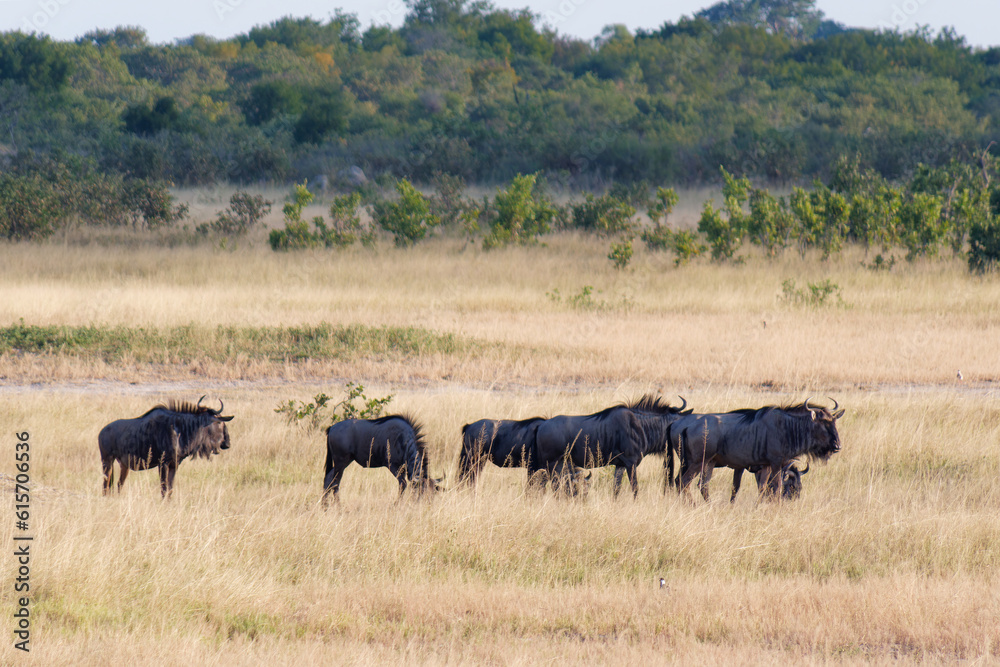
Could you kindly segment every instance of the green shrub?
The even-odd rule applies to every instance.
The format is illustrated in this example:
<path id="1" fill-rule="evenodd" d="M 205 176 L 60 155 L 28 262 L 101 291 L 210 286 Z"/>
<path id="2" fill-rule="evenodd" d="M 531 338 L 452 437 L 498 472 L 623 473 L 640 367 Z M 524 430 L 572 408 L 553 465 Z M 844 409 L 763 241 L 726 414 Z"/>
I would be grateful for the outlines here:
<path id="1" fill-rule="evenodd" d="M 718 261 L 732 260 L 742 245 L 744 236 L 746 235 L 748 218 L 742 207 L 747 199 L 750 188 L 749 180 L 745 178 L 735 178 L 723 168 L 721 172 L 724 180 L 723 192 L 724 206 L 722 210 L 715 209 L 712 200 L 705 203 L 698 227 L 699 231 L 705 234 L 711 249 L 713 258 Z M 724 210 L 726 217 L 721 216 Z"/>
<path id="2" fill-rule="evenodd" d="M 969 232 L 968 265 L 971 272 L 979 274 L 995 271 L 1000 265 L 1000 217 L 992 215 L 986 219 L 972 225 Z"/>
<path id="3" fill-rule="evenodd" d="M 647 214 L 656 227 L 662 219 L 665 222 L 679 201 L 679 197 L 672 188 L 666 188 L 658 187 L 655 198 L 650 204 L 647 210 Z"/>
<path id="4" fill-rule="evenodd" d="M 363 385 L 350 381 L 345 384 L 345 397 L 331 405 L 332 398 L 324 393 L 317 394 L 310 403 L 290 399 L 275 408 L 276 413 L 284 415 L 289 424 L 303 424 L 314 430 L 322 430 L 340 421 L 348 419 L 376 419 L 382 415 L 384 408 L 394 399 L 392 394 L 382 397 L 369 398 L 365 395 Z M 361 400 L 361 406 L 355 405 L 357 399 Z"/>
<path id="5" fill-rule="evenodd" d="M 699 241 L 697 236 L 692 230 L 681 230 L 674 233 L 671 240 L 671 248 L 675 254 L 675 266 L 680 266 L 685 264 L 693 258 L 703 254 L 708 248 Z"/>
<path id="6" fill-rule="evenodd" d="M 831 298 L 835 296 L 835 303 L 839 306 L 844 306 L 839 285 L 828 279 L 815 283 L 807 283 L 807 289 L 797 288 L 794 280 L 788 279 L 782 283 L 782 300 L 792 304 L 819 307 L 827 305 Z"/>
<path id="7" fill-rule="evenodd" d="M 204 231 L 210 230 L 220 234 L 236 236 L 242 236 L 259 223 L 263 217 L 271 211 L 272 202 L 259 195 L 252 195 L 243 191 L 237 191 L 231 196 L 229 208 L 219 213 L 215 221 L 203 227 Z"/>
<path id="8" fill-rule="evenodd" d="M 5 173 L 0 173 L 0 238 L 17 241 L 43 239 L 52 234 L 65 220 L 65 213 L 55 188 L 38 175 L 28 175 Z"/>
<path id="9" fill-rule="evenodd" d="M 611 236 L 621 233 L 631 233 L 634 227 L 633 217 L 637 210 L 628 203 L 609 194 L 598 197 L 588 193 L 583 202 L 572 206 L 572 218 L 574 227 L 584 231 L 595 232 L 603 236 Z"/>
<path id="10" fill-rule="evenodd" d="M 609 252 L 608 259 L 611 260 L 615 268 L 619 270 L 625 269 L 628 265 L 633 255 L 633 250 L 631 240 L 624 240 L 624 241 L 612 244 Z"/>
<path id="11" fill-rule="evenodd" d="M 506 190 L 498 190 L 493 202 L 486 207 L 491 232 L 483 239 L 483 248 L 487 250 L 512 244 L 519 245 L 528 245 L 536 242 L 539 236 L 548 232 L 557 210 L 540 194 L 535 191 L 537 174 L 523 175 L 518 173 Z"/>
<path id="12" fill-rule="evenodd" d="M 269 243 L 274 251 L 279 251 L 312 248 L 320 244 L 319 236 L 309 231 L 309 225 L 301 219 L 302 210 L 313 201 L 314 196 L 307 188 L 307 182 L 294 185 L 290 201 L 286 202 L 283 207 L 283 213 L 285 221 L 285 230 L 271 230 L 269 237 Z"/>
<path id="13" fill-rule="evenodd" d="M 381 200 L 374 203 L 371 210 L 373 219 L 383 229 L 393 234 L 394 241 L 397 247 L 408 247 L 423 239 L 431 229 L 439 224 L 439 219 L 431 213 L 428 200 L 408 180 L 404 179 L 396 182 L 396 189 L 400 197 L 397 201 Z"/>
<path id="14" fill-rule="evenodd" d="M 356 192 L 346 195 L 334 197 L 330 207 L 331 224 L 329 228 L 321 224 L 317 225 L 325 247 L 346 247 L 359 240 L 365 247 L 373 247 L 375 243 L 375 234 L 374 230 L 362 224 L 358 211 L 361 199 L 360 193 Z"/>

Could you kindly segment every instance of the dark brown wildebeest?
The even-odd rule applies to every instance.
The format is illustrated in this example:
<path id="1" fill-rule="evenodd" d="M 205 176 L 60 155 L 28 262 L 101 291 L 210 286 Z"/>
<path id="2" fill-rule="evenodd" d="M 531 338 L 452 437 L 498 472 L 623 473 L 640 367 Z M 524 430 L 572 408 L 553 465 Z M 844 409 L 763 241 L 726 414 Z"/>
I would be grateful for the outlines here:
<path id="1" fill-rule="evenodd" d="M 222 416 L 223 404 L 218 411 L 202 405 L 203 395 L 196 405 L 186 402 L 172 402 L 167 405 L 158 405 L 138 418 L 114 420 L 101 430 L 98 439 L 104 477 L 103 493 L 107 495 L 113 483 L 113 463 L 118 460 L 120 472 L 117 488 L 119 492 L 130 470 L 145 470 L 157 466 L 160 474 L 161 496 L 166 497 L 171 495 L 176 470 L 181 461 L 192 456 L 208 457 L 230 447 L 230 440 L 226 423 L 234 416 Z"/>
<path id="2" fill-rule="evenodd" d="M 386 467 L 398 480 L 401 496 L 409 484 L 415 484 L 418 492 L 440 490 L 441 479 L 431 479 L 428 474 L 429 463 L 422 428 L 415 420 L 405 415 L 392 415 L 373 420 L 350 419 L 337 422 L 327 429 L 327 451 L 322 502 L 325 508 L 330 492 L 339 502 L 339 488 L 344 470 L 354 461 L 364 467 Z"/>
<path id="3" fill-rule="evenodd" d="M 741 469 L 759 468 L 770 486 L 773 482 L 779 495 L 783 493 L 782 469 L 792 459 L 803 456 L 824 461 L 840 450 L 840 441 L 835 422 L 843 415 L 836 402 L 833 409 L 811 407 L 807 399 L 802 405 L 782 407 L 769 406 L 758 409 L 746 409 L 720 414 L 694 414 L 681 417 L 670 426 L 670 447 L 677 451 L 681 462 L 679 490 L 687 490 L 694 478 L 700 475 L 699 487 L 704 498 L 708 500 L 707 486 L 714 468 L 720 466 Z"/>
<path id="4" fill-rule="evenodd" d="M 636 469 L 644 455 L 666 453 L 669 425 L 683 415 L 683 407 L 675 408 L 653 396 L 644 396 L 633 403 L 614 406 L 590 415 L 552 417 L 538 426 L 536 434 L 537 461 L 530 464 L 529 475 L 542 468 L 556 481 L 564 474 L 567 463 L 584 468 L 616 466 L 613 489 L 616 497 L 620 490 L 622 475 L 627 474 L 635 497 L 638 492 Z"/>
<path id="5" fill-rule="evenodd" d="M 782 467 L 781 480 L 782 489 L 780 498 L 784 500 L 795 500 L 801 495 L 802 487 L 802 478 L 809 470 L 808 463 L 804 470 L 799 470 L 794 461 L 789 461 Z M 767 480 L 767 469 L 756 467 L 750 471 L 755 474 L 759 494 L 764 497 L 776 497 L 778 492 L 778 478 Z M 744 469 L 734 469 L 731 503 L 734 503 L 740 488 L 741 479 Z"/>
<path id="6" fill-rule="evenodd" d="M 523 420 L 502 420 L 484 419 L 462 426 L 463 441 L 459 456 L 459 482 L 475 485 L 486 462 L 491 462 L 498 467 L 517 467 L 530 468 L 530 461 L 536 457 L 536 434 L 538 425 L 544 422 L 544 418 L 537 417 Z M 585 474 L 579 469 L 574 469 L 570 476 L 570 484 L 564 486 L 569 495 L 583 497 L 587 496 L 590 484 L 590 473 Z M 527 480 L 529 489 L 544 489 L 549 477 L 541 470 Z"/>
<path id="7" fill-rule="evenodd" d="M 535 444 L 537 427 L 545 419 L 538 417 L 522 420 L 502 420 L 484 419 L 462 426 L 462 446 L 459 453 L 458 474 L 459 483 L 468 483 L 475 485 L 486 462 L 490 462 L 499 467 L 528 467 L 531 459 L 536 457 Z"/>

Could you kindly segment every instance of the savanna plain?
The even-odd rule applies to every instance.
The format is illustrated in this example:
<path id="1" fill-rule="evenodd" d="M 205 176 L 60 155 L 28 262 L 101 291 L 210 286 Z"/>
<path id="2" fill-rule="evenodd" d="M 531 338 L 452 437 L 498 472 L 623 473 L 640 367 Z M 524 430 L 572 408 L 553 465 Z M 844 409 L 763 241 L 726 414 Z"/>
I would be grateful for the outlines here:
<path id="1" fill-rule="evenodd" d="M 544 245 L 488 252 L 459 238 L 434 238 L 414 248 L 273 253 L 260 236 L 228 247 L 65 237 L 42 244 L 0 245 L 0 422 L 6 443 L 1 471 L 13 472 L 13 433 L 29 431 L 32 444 L 32 653 L 14 651 L 10 632 L 0 653 L 3 664 L 418 664 L 897 663 L 995 663 L 1000 657 L 1000 279 L 970 276 L 961 259 L 923 260 L 873 272 L 859 250 L 830 262 L 792 252 L 773 262 L 751 254 L 738 266 L 700 261 L 676 269 L 671 257 L 638 251 L 628 271 L 613 270 L 605 242 L 568 233 L 546 237 Z M 717 470 L 708 503 L 662 492 L 663 459 L 651 457 L 639 466 L 639 496 L 612 497 L 610 468 L 597 471 L 586 500 L 527 495 L 523 471 L 487 467 L 476 491 L 455 487 L 460 426 L 474 420 L 588 413 L 646 392 L 707 412 L 812 400 L 847 409 L 839 424 L 843 449 L 826 464 L 813 463 L 796 502 L 759 501 L 749 480 L 734 505 L 729 504 L 730 474 Z M 429 498 L 397 497 L 397 485 L 387 470 L 348 469 L 337 508 L 320 509 L 325 437 L 274 413 L 281 402 L 342 393 L 347 381 L 361 382 L 369 396 L 394 395 L 388 410 L 411 413 L 426 427 L 432 475 L 447 474 L 447 490 Z M 181 464 L 172 500 L 161 501 L 156 472 L 133 472 L 120 495 L 102 497 L 97 435 L 103 425 L 172 399 L 196 400 L 202 395 L 231 415 L 232 448 L 211 459 Z M 13 628 L 15 561 L 0 557 L 0 619 Z M 819 301 L 796 297 L 797 290 L 829 280 L 840 292 Z M 8 516 L 0 522 L 0 540 L 14 544 L 13 490 L 5 480 Z"/>

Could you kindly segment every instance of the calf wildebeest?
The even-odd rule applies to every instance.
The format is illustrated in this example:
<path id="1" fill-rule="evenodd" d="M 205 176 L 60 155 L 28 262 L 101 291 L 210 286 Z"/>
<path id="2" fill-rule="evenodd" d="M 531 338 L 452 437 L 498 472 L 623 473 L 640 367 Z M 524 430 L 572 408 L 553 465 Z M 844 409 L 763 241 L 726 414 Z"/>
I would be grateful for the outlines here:
<path id="1" fill-rule="evenodd" d="M 671 423 L 682 416 L 683 407 L 675 408 L 655 397 L 647 395 L 632 403 L 614 406 L 590 415 L 552 417 L 537 427 L 536 436 L 537 461 L 532 463 L 528 473 L 544 468 L 555 481 L 563 474 L 567 462 L 579 467 L 590 468 L 612 465 L 616 467 L 613 487 L 616 497 L 620 490 L 622 474 L 627 474 L 635 497 L 638 492 L 636 468 L 644 455 L 666 452 L 668 428 Z"/>
<path id="2" fill-rule="evenodd" d="M 196 406 L 186 402 L 172 402 L 165 406 L 159 404 L 138 418 L 116 420 L 107 425 L 100 431 L 98 439 L 104 477 L 103 493 L 108 494 L 113 482 L 113 463 L 118 460 L 120 473 L 117 489 L 120 490 L 130 470 L 145 470 L 155 466 L 160 471 L 161 496 L 168 497 L 172 492 L 173 482 L 177 467 L 182 460 L 191 456 L 208 457 L 230 447 L 230 440 L 226 424 L 234 416 L 222 416 L 223 404 L 218 411 L 202 405 L 203 395 Z"/>
<path id="3" fill-rule="evenodd" d="M 681 463 L 679 490 L 687 490 L 694 478 L 700 475 L 699 487 L 704 498 L 708 500 L 707 485 L 716 466 L 747 469 L 759 467 L 769 484 L 776 480 L 776 491 L 783 493 L 782 467 L 792 459 L 801 456 L 825 460 L 840 450 L 840 441 L 835 422 L 844 414 L 836 402 L 833 409 L 811 407 L 807 399 L 802 405 L 782 407 L 769 406 L 758 409 L 746 409 L 718 414 L 693 414 L 682 417 L 670 425 L 670 444 L 678 453 Z"/>
<path id="4" fill-rule="evenodd" d="M 530 459 L 535 458 L 535 440 L 537 427 L 545 419 L 536 417 L 523 420 L 504 420 L 482 419 L 462 427 L 462 445 L 459 456 L 458 473 L 460 483 L 468 482 L 475 485 L 484 465 L 488 461 L 499 467 L 528 467 Z"/>
<path id="5" fill-rule="evenodd" d="M 808 463 L 804 470 L 799 470 L 794 461 L 790 461 L 782 466 L 781 479 L 781 485 L 782 489 L 780 497 L 784 500 L 793 500 L 801 496 L 802 486 L 801 477 L 809 471 Z M 759 493 L 766 497 L 774 497 L 778 491 L 778 478 L 767 479 L 768 469 L 756 466 L 749 470 L 755 474 Z M 731 500 L 733 504 L 740 488 L 741 480 L 744 468 L 734 470 Z"/>
<path id="6" fill-rule="evenodd" d="M 354 461 L 364 467 L 386 467 L 398 480 L 401 496 L 409 484 L 416 485 L 418 492 L 440 489 L 440 479 L 431 479 L 428 474 L 429 463 L 422 428 L 415 420 L 405 415 L 392 415 L 372 420 L 360 419 L 350 419 L 337 422 L 327 429 L 327 450 L 322 501 L 325 507 L 330 493 L 339 501 L 338 492 L 344 470 Z"/>

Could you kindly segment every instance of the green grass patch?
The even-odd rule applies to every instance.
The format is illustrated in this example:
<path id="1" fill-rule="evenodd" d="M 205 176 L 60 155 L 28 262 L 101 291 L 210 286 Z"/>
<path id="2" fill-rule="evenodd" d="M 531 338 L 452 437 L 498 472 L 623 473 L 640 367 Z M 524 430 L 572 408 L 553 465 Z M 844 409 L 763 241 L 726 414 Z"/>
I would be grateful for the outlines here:
<path id="1" fill-rule="evenodd" d="M 357 324 L 335 326 L 328 323 L 288 327 L 245 327 L 235 326 L 201 327 L 193 324 L 167 328 L 91 326 L 39 326 L 22 322 L 0 329 L 0 354 L 11 353 L 46 354 L 101 358 L 109 363 L 126 358 L 149 363 L 173 363 L 207 359 L 224 362 L 239 357 L 275 361 L 298 361 L 310 359 L 349 359 L 361 357 L 414 357 L 429 354 L 452 354 L 470 349 L 472 342 L 448 333 L 439 333 L 419 327 L 369 326 Z"/>

